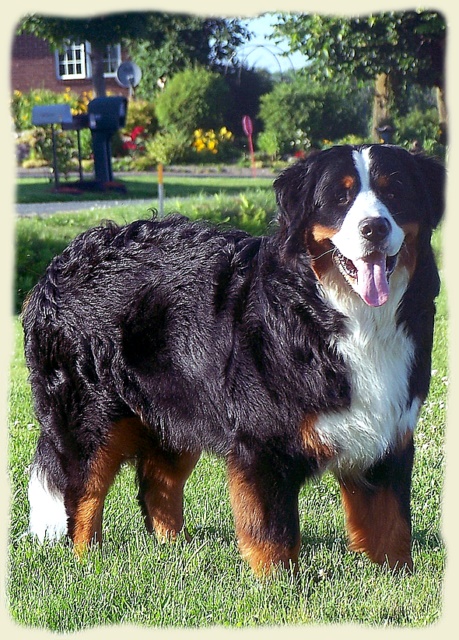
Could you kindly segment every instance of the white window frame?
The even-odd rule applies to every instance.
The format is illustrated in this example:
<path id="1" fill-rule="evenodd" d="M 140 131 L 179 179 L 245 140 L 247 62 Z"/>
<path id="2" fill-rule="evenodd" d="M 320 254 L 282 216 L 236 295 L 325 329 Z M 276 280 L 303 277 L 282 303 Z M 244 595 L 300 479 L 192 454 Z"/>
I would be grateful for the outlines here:
<path id="1" fill-rule="evenodd" d="M 118 68 L 121 63 L 121 44 L 116 44 L 114 45 L 108 45 L 106 49 L 106 54 L 104 57 L 104 67 L 107 69 L 111 61 L 113 61 L 114 71 L 104 71 L 104 77 L 116 77 L 116 73 Z"/>
<path id="2" fill-rule="evenodd" d="M 55 55 L 56 67 L 56 72 L 57 78 L 62 80 L 83 79 L 90 77 L 90 67 L 89 56 L 90 50 L 89 43 L 85 42 L 78 43 L 74 42 L 69 42 L 63 51 L 56 51 Z M 70 66 L 81 64 L 81 70 L 77 72 L 76 70 L 69 71 Z M 77 60 L 76 52 L 80 52 L 80 59 Z M 64 72 L 61 72 L 61 66 L 65 67 Z"/>
<path id="3" fill-rule="evenodd" d="M 87 79 L 92 78 L 92 68 L 90 55 L 91 53 L 91 45 L 88 41 L 79 43 L 69 42 L 64 51 L 56 51 L 55 55 L 56 75 L 58 79 L 63 80 Z M 105 72 L 103 77 L 116 77 L 116 71 L 121 61 L 121 44 L 108 45 L 104 61 L 104 66 L 108 67 L 111 61 L 114 61 L 114 70 Z M 77 64 L 81 64 L 81 70 L 78 72 L 68 72 L 69 66 Z M 76 56 L 68 56 L 69 52 L 74 54 L 80 51 L 80 58 L 76 62 Z M 61 66 L 65 67 L 68 70 L 61 74 Z"/>

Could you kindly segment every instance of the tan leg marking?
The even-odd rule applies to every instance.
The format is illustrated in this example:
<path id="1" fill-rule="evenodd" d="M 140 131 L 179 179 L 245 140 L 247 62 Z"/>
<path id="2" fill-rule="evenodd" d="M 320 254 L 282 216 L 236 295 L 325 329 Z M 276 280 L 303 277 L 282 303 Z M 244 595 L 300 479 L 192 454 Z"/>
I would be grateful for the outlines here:
<path id="1" fill-rule="evenodd" d="M 144 482 L 148 483 L 142 495 L 145 510 L 147 529 L 155 531 L 158 540 L 162 541 L 175 540 L 179 533 L 184 530 L 185 538 L 189 540 L 188 532 L 184 528 L 183 507 L 183 492 L 185 484 L 199 459 L 201 453 L 191 452 L 185 452 L 170 456 L 164 452 L 151 448 L 146 456 L 139 461 L 139 470 Z"/>
<path id="2" fill-rule="evenodd" d="M 411 543 L 411 536 L 410 525 L 402 515 L 397 497 L 390 488 L 378 488 L 371 492 L 367 488 L 354 485 L 348 486 L 341 484 L 341 494 L 347 520 L 347 526 L 351 551 L 365 552 L 372 561 L 382 565 L 386 563 L 392 569 L 399 569 L 405 567 L 412 571 L 413 566 L 410 549 Z"/>
<path id="3" fill-rule="evenodd" d="M 141 439 L 141 432 L 143 428 L 139 420 L 135 418 L 129 418 L 120 421 L 114 425 L 107 441 L 100 449 L 92 462 L 88 478 L 83 495 L 79 498 L 73 518 L 74 522 L 72 538 L 76 555 L 82 555 L 92 542 L 102 543 L 102 517 L 105 498 L 114 479 L 124 461 L 135 456 Z"/>
<path id="4" fill-rule="evenodd" d="M 293 545 L 281 544 L 267 540 L 265 530 L 269 525 L 268 516 L 254 486 L 246 479 L 245 475 L 236 468 L 229 461 L 228 470 L 230 499 L 235 521 L 236 534 L 241 555 L 249 564 L 255 575 L 261 577 L 270 575 L 280 566 L 287 569 L 291 569 L 296 573 L 300 544 L 299 526 L 297 538 Z"/>

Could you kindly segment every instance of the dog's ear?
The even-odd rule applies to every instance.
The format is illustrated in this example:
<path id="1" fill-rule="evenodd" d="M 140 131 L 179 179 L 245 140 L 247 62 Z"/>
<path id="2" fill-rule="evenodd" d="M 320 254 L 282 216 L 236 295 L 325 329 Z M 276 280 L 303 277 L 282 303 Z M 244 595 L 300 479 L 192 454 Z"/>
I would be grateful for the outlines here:
<path id="1" fill-rule="evenodd" d="M 315 164 L 314 158 L 316 154 L 313 154 L 306 159 L 297 162 L 283 171 L 274 182 L 274 187 L 278 211 L 278 221 L 284 245 L 284 254 L 291 253 L 298 249 L 297 241 L 301 239 L 307 222 L 308 212 L 312 210 L 315 181 L 313 168 Z"/>
<path id="2" fill-rule="evenodd" d="M 431 227 L 436 228 L 440 222 L 444 213 L 445 203 L 445 191 L 446 173 L 444 165 L 437 159 L 420 154 L 413 155 L 413 157 L 417 166 L 422 186 L 426 193 Z"/>
<path id="3" fill-rule="evenodd" d="M 305 197 L 311 185 L 311 170 L 313 163 L 313 156 L 297 162 L 281 172 L 274 182 L 274 187 L 278 209 L 279 221 L 281 225 L 290 223 L 292 219 L 302 213 L 306 204 Z"/>

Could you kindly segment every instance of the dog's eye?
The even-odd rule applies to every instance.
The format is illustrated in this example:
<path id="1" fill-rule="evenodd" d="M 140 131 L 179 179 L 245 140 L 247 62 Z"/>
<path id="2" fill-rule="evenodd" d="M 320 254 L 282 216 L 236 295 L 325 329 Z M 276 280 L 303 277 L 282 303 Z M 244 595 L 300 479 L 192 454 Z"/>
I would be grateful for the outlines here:
<path id="1" fill-rule="evenodd" d="M 351 197 L 350 196 L 350 192 L 351 191 L 347 190 L 338 194 L 337 195 L 337 201 L 339 205 L 347 205 L 350 201 Z"/>

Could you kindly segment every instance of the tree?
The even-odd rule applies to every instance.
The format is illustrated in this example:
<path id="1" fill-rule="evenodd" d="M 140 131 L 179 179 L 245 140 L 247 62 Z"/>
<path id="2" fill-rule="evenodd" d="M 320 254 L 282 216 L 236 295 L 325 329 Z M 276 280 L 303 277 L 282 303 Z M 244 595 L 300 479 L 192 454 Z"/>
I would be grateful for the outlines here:
<path id="1" fill-rule="evenodd" d="M 148 39 L 131 38 L 126 41 L 130 54 L 143 71 L 142 83 L 137 92 L 140 97 L 150 98 L 157 89 L 157 83 L 160 78 L 169 78 L 176 73 L 196 64 L 214 70 L 218 69 L 230 59 L 238 47 L 250 37 L 250 33 L 238 20 L 230 19 L 210 19 L 187 15 L 169 14 L 165 26 L 165 37 L 159 48 L 154 40 Z"/>
<path id="2" fill-rule="evenodd" d="M 345 74 L 361 79 L 378 78 L 380 89 L 375 97 L 386 116 L 392 89 L 400 88 L 409 83 L 415 83 L 425 87 L 433 87 L 437 89 L 439 120 L 443 138 L 446 139 L 445 69 L 446 22 L 439 12 L 417 10 L 402 12 L 389 12 L 354 18 L 298 14 L 279 14 L 274 29 L 274 37 L 287 37 L 291 52 L 299 51 L 315 62 L 327 76 Z M 377 109 L 377 119 L 381 117 Z"/>
<path id="3" fill-rule="evenodd" d="M 236 46 L 250 35 L 238 20 L 208 20 L 180 15 L 155 12 L 129 12 L 82 18 L 51 17 L 32 14 L 24 17 L 18 27 L 18 33 L 30 33 L 46 40 L 55 48 L 61 48 L 67 41 L 90 41 L 94 91 L 96 96 L 105 95 L 105 85 L 103 71 L 103 58 L 107 46 L 120 43 L 133 45 L 138 41 L 144 41 L 147 54 L 156 51 L 162 51 L 163 60 L 167 59 L 167 54 L 184 54 L 184 64 L 192 60 L 211 64 L 231 54 Z M 143 70 L 148 71 L 150 61 L 147 57 Z"/>

